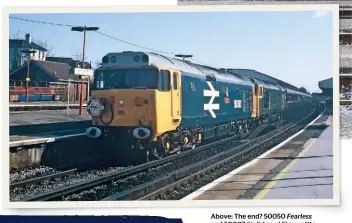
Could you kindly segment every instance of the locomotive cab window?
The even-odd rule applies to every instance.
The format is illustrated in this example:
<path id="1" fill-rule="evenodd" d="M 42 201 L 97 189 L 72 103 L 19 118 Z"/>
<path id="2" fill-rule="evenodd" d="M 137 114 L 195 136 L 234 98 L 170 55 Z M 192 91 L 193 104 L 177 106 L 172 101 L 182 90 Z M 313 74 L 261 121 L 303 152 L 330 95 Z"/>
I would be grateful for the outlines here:
<path id="1" fill-rule="evenodd" d="M 158 83 L 159 77 L 158 70 L 154 69 L 116 69 L 112 70 L 103 70 L 97 71 L 96 80 L 96 89 L 130 89 L 135 88 L 154 89 L 158 89 Z"/>
<path id="2" fill-rule="evenodd" d="M 167 70 L 160 70 L 159 75 L 159 86 L 158 90 L 161 91 L 170 91 L 170 72 Z"/>

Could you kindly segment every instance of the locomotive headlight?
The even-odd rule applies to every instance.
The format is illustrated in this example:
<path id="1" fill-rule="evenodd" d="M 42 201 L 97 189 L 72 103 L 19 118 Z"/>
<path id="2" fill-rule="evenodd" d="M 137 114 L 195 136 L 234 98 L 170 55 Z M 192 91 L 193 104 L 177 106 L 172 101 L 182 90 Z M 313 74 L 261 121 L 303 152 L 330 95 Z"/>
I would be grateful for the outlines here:
<path id="1" fill-rule="evenodd" d="M 134 129 L 132 134 L 133 134 L 134 137 L 138 139 L 145 139 L 149 137 L 150 135 L 150 131 L 148 129 L 141 127 Z"/>
<path id="2" fill-rule="evenodd" d="M 97 138 L 101 136 L 102 135 L 102 131 L 98 128 L 94 127 L 89 127 L 86 131 L 86 136 L 90 138 Z"/>
<path id="3" fill-rule="evenodd" d="M 134 56 L 134 60 L 135 62 L 139 62 L 140 61 L 140 57 L 141 56 L 138 55 Z"/>
<path id="4" fill-rule="evenodd" d="M 117 57 L 113 56 L 110 58 L 111 63 L 115 63 L 117 59 L 115 58 Z"/>

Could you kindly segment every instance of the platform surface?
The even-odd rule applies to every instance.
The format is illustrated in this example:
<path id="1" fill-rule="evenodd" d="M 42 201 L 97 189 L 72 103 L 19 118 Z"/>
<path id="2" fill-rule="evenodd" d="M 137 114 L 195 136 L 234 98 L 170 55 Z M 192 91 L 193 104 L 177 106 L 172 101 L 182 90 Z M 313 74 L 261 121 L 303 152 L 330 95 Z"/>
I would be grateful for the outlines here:
<path id="1" fill-rule="evenodd" d="M 67 106 L 67 104 L 66 102 L 50 101 L 45 101 L 31 102 L 29 101 L 28 103 L 22 102 L 11 102 L 9 103 L 10 107 L 17 107 L 34 106 Z M 79 102 L 69 103 L 70 106 L 79 106 Z M 84 103 L 83 106 L 86 106 L 86 103 Z"/>
<path id="2" fill-rule="evenodd" d="M 317 138 L 312 138 L 306 143 L 303 151 L 282 171 L 273 179 L 268 184 L 265 188 L 256 195 L 255 199 L 333 199 L 333 130 L 330 119 L 326 123 L 331 125 Z"/>
<path id="3" fill-rule="evenodd" d="M 87 113 L 85 109 L 84 110 L 82 115 L 80 117 L 78 109 L 70 109 L 68 115 L 66 110 L 50 110 L 28 111 L 22 111 L 10 112 L 10 126 L 20 125 L 43 124 L 48 123 L 69 122 L 73 122 L 89 120 L 91 119 L 91 116 Z"/>
<path id="4" fill-rule="evenodd" d="M 248 163 L 238 168 L 182 199 L 185 200 L 223 200 L 246 199 L 285 199 L 290 198 L 303 199 L 326 198 L 332 198 L 333 184 L 332 170 L 333 164 L 333 143 L 332 116 L 327 115 L 323 115 L 308 126 L 303 132 L 294 135 L 281 144 L 275 147 Z"/>
<path id="5" fill-rule="evenodd" d="M 43 133 L 34 134 L 18 135 L 11 135 L 9 136 L 10 142 L 10 144 L 16 142 L 22 141 L 26 141 L 34 143 L 37 141 L 43 141 L 43 139 L 52 138 L 60 138 L 75 135 L 84 134 L 86 129 L 78 128 L 80 129 L 73 129 L 67 130 L 55 131 Z"/>

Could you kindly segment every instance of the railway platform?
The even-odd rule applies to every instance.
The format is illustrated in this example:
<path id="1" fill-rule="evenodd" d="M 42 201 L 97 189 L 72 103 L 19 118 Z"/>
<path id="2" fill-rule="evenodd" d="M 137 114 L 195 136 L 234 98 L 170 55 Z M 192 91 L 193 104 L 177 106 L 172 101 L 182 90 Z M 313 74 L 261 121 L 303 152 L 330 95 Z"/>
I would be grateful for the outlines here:
<path id="1" fill-rule="evenodd" d="M 32 111 L 10 112 L 10 130 L 9 134 L 10 148 L 17 147 L 48 143 L 64 139 L 84 135 L 86 128 L 90 126 L 90 116 L 85 111 L 80 117 L 78 109 L 70 109 L 68 115 L 66 110 L 56 110 L 36 111 Z"/>
<path id="2" fill-rule="evenodd" d="M 307 127 L 280 144 L 248 163 L 240 167 L 189 195 L 183 198 L 183 200 L 223 200 L 246 199 L 333 199 L 333 125 L 332 116 L 328 115 L 321 115 L 311 123 Z"/>
<path id="3" fill-rule="evenodd" d="M 28 125 L 39 124 L 56 123 L 65 122 L 69 122 L 86 121 L 91 119 L 91 115 L 87 114 L 85 108 L 82 115 L 80 117 L 78 109 L 70 109 L 68 115 L 66 110 L 50 110 L 28 111 L 22 111 L 10 112 L 10 126 Z"/>
<path id="4" fill-rule="evenodd" d="M 10 138 L 9 146 L 10 148 L 15 147 L 27 146 L 31 145 L 42 144 L 48 143 L 61 140 L 85 135 L 85 129 L 74 129 L 72 130 L 68 130 L 58 131 L 28 135 L 10 135 L 9 140 Z"/>
<path id="5" fill-rule="evenodd" d="M 40 101 L 38 102 L 31 102 L 27 103 L 23 102 L 10 102 L 9 106 L 9 110 L 12 111 L 24 111 L 43 110 L 64 110 L 67 108 L 67 104 L 66 102 L 48 101 Z M 78 104 L 80 103 L 71 103 L 70 105 L 69 103 L 69 108 L 74 109 L 78 109 L 80 105 Z M 83 107 L 85 107 L 88 105 L 85 103 L 84 102 Z"/>

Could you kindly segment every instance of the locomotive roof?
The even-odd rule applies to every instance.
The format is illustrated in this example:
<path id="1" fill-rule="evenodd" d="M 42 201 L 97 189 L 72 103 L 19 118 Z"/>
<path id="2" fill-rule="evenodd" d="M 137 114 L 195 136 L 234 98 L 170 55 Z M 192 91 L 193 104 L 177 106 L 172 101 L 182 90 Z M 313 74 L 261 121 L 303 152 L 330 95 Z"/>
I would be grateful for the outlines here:
<path id="1" fill-rule="evenodd" d="M 220 80 L 233 82 L 245 85 L 252 85 L 251 79 L 269 88 L 283 90 L 283 88 L 288 89 L 288 92 L 304 95 L 308 95 L 298 91 L 297 88 L 285 82 L 253 70 L 245 69 L 221 69 L 198 64 L 185 60 L 181 60 L 177 58 L 168 57 L 152 52 L 130 51 L 121 52 L 109 53 L 103 57 L 103 62 L 100 68 L 117 67 L 142 67 L 140 66 L 151 67 L 178 69 L 200 77 L 206 78 L 207 75 L 215 76 L 216 80 Z M 147 56 L 147 60 L 143 60 L 143 56 Z M 112 61 L 111 57 L 115 57 L 113 63 Z"/>
<path id="2" fill-rule="evenodd" d="M 234 69 L 230 68 L 232 69 L 226 69 L 230 72 L 236 73 L 257 79 L 282 86 L 282 87 L 287 88 L 293 90 L 298 90 L 298 88 L 290 84 L 276 78 L 270 76 L 266 74 L 259 72 L 255 70 L 249 69 Z"/>
<path id="3" fill-rule="evenodd" d="M 241 75 L 253 78 L 259 82 L 263 82 L 267 84 L 269 83 L 279 87 L 279 89 L 283 89 L 282 88 L 286 89 L 288 93 L 303 95 L 307 96 L 311 95 L 302 92 L 298 90 L 298 88 L 290 84 L 270 76 L 260 72 L 254 70 L 248 69 L 226 69 L 226 70 L 235 74 Z"/>
<path id="4" fill-rule="evenodd" d="M 125 52 L 112 53 L 108 53 L 105 57 L 110 58 L 114 56 L 116 57 L 116 61 L 113 64 L 110 59 L 107 63 L 102 64 L 101 68 L 108 67 L 124 67 L 143 66 L 165 68 L 179 69 L 185 72 L 188 72 L 192 74 L 206 78 L 207 75 L 215 76 L 216 80 L 220 80 L 234 82 L 239 84 L 248 85 L 252 84 L 249 78 L 241 75 L 231 73 L 226 71 L 211 67 L 190 62 L 191 61 L 182 60 L 175 58 L 168 57 L 158 54 L 151 52 L 141 52 L 123 51 Z M 138 62 L 134 61 L 134 57 L 138 56 L 141 58 L 145 55 L 149 56 L 148 57 L 148 61 L 143 61 L 138 58 Z"/>

